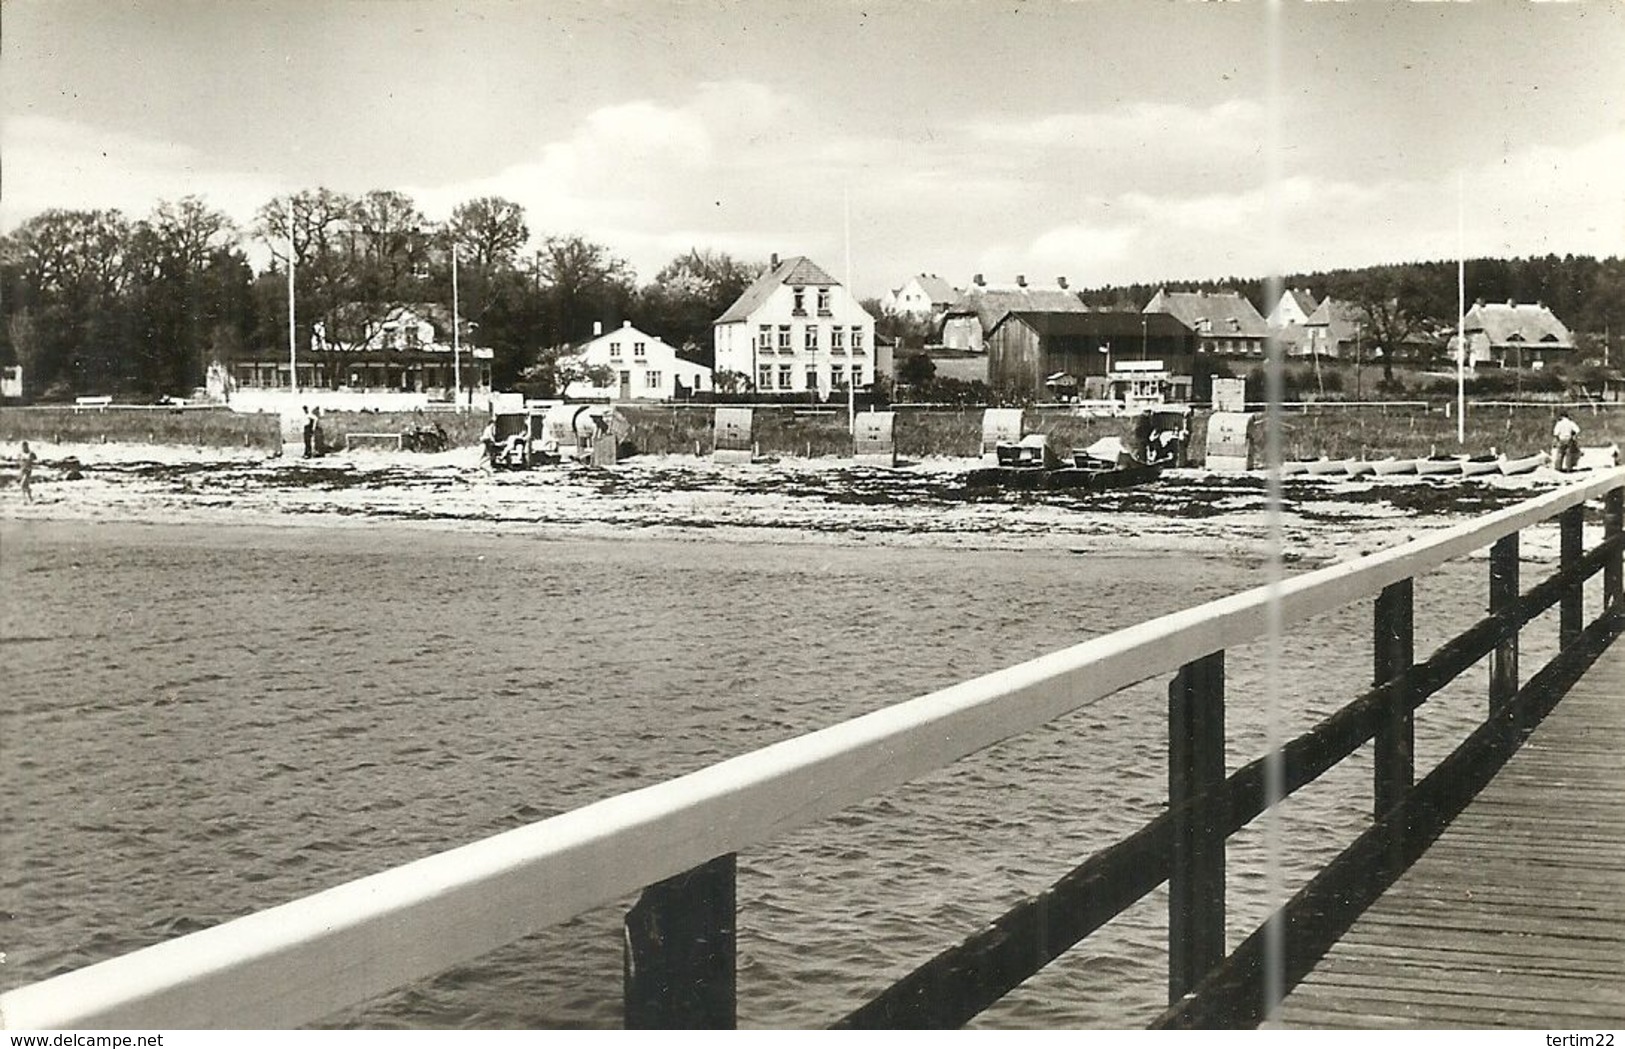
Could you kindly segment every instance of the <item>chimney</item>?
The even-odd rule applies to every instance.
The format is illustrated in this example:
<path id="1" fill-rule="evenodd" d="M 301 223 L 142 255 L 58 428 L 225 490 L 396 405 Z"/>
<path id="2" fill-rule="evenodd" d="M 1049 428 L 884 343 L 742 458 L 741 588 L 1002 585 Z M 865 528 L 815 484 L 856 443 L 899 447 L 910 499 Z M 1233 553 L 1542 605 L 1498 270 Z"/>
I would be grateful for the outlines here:
<path id="1" fill-rule="evenodd" d="M 603 335 L 603 323 L 600 319 L 593 322 L 593 336 L 596 337 Z"/>
<path id="2" fill-rule="evenodd" d="M 1025 288 L 1027 285 L 1025 275 L 1018 275 L 1016 279 L 1016 283 L 1018 287 Z"/>
<path id="3" fill-rule="evenodd" d="M 779 266 L 780 262 L 779 256 L 775 251 L 771 256 L 770 268 L 775 269 Z"/>
<path id="4" fill-rule="evenodd" d="M 1516 301 L 1510 297 L 1506 302 L 1507 307 L 1512 308 L 1516 307 Z"/>
<path id="5" fill-rule="evenodd" d="M 624 319 L 622 327 L 625 328 L 632 328 L 632 322 L 628 319 Z"/>
<path id="6" fill-rule="evenodd" d="M 1068 280 L 1064 275 L 1056 278 L 1057 285 L 1062 290 L 1066 290 L 1068 287 Z"/>
<path id="7" fill-rule="evenodd" d="M 985 282 L 984 275 L 979 273 L 974 276 L 974 284 L 979 287 L 984 286 Z"/>

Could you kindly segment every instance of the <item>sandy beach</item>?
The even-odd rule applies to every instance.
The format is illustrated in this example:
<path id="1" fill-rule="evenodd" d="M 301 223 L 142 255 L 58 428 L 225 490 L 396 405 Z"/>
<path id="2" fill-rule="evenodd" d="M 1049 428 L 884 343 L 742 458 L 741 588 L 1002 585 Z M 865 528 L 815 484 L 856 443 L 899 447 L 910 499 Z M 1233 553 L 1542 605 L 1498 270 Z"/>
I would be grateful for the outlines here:
<path id="1" fill-rule="evenodd" d="M 664 537 L 792 544 L 842 543 L 982 549 L 1043 549 L 1129 555 L 1181 549 L 1261 559 L 1267 551 L 1264 475 L 1170 469 L 1157 484 L 1104 494 L 968 490 L 962 480 L 976 459 L 926 459 L 887 470 L 836 458 L 789 459 L 731 466 L 692 456 L 636 456 L 609 470 L 562 465 L 496 474 L 481 468 L 473 448 L 426 455 L 361 449 L 306 460 L 292 444 L 279 456 L 244 450 L 111 443 L 38 447 L 32 503 L 23 503 L 10 470 L 0 494 L 0 515 L 7 519 L 353 527 L 393 526 L 549 537 Z M 1286 479 L 1286 558 L 1306 567 L 1354 557 L 1519 500 L 1566 479 L 1545 467 L 1524 477 Z M 1524 555 L 1539 558 L 1554 553 L 1537 528 Z M 1608 449 L 1588 449 L 1582 466 L 1608 466 Z M 0 452 L 14 462 L 20 448 L 11 445 Z"/>

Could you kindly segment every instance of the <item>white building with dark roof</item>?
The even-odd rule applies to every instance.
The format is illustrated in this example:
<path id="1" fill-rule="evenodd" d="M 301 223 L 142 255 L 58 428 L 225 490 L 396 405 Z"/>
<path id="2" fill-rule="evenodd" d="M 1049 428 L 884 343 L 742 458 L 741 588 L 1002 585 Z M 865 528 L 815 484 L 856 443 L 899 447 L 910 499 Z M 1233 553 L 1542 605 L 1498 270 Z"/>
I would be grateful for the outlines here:
<path id="1" fill-rule="evenodd" d="M 713 324 L 716 373 L 735 372 L 747 376 L 756 391 L 763 393 L 805 393 L 812 389 L 824 395 L 852 384 L 861 387 L 873 381 L 876 375 L 874 320 L 852 294 L 809 259 L 798 256 L 779 261 L 775 255 L 772 267 L 752 284 Z"/>
<path id="2" fill-rule="evenodd" d="M 600 333 L 573 348 L 573 355 L 583 367 L 607 370 L 609 382 L 601 387 L 583 378 L 569 383 L 563 394 L 570 399 L 625 401 L 638 400 L 662 401 L 682 398 L 692 393 L 713 389 L 711 368 L 680 358 L 677 350 L 658 337 L 647 334 L 627 321 L 621 327 Z"/>
<path id="3" fill-rule="evenodd" d="M 901 287 L 892 290 L 880 300 L 882 308 L 888 313 L 901 316 L 906 315 L 921 319 L 928 319 L 945 311 L 960 295 L 946 280 L 935 274 L 919 274 L 909 278 Z"/>

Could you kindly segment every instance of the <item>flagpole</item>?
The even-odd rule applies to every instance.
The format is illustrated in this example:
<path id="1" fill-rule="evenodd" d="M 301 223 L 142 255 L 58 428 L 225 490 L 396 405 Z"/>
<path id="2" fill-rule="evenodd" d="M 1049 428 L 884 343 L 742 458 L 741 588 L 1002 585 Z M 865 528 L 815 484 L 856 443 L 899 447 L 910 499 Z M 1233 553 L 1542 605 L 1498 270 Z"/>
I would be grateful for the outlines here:
<path id="1" fill-rule="evenodd" d="M 846 292 L 856 300 L 855 291 L 852 286 L 850 215 L 850 200 L 848 187 L 843 186 L 843 217 L 845 248 L 845 270 Z M 849 370 L 847 386 L 849 393 L 848 401 L 849 417 L 849 434 L 855 435 L 855 384 L 851 379 Z"/>
<path id="2" fill-rule="evenodd" d="M 294 201 L 290 195 L 288 206 L 288 283 L 287 287 L 288 307 L 288 340 L 290 367 L 290 388 L 292 393 L 297 395 L 298 387 L 296 348 L 294 215 Z"/>
<path id="3" fill-rule="evenodd" d="M 451 254 L 452 262 L 453 322 L 452 340 L 453 344 L 454 379 L 454 395 L 453 404 L 457 405 L 461 399 L 460 366 L 460 305 L 458 279 L 458 256 L 455 241 L 453 241 Z"/>
<path id="4" fill-rule="evenodd" d="M 1464 173 L 1458 173 L 1458 352 L 1457 385 L 1457 417 L 1458 445 L 1465 445 L 1465 369 L 1468 350 L 1464 329 L 1465 297 L 1464 216 Z"/>

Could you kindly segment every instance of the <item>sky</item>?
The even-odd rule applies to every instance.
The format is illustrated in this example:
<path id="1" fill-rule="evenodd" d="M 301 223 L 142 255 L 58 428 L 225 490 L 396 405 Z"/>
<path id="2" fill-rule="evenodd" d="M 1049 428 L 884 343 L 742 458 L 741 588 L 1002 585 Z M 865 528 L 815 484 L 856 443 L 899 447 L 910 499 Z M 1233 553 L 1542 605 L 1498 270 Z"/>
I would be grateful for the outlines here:
<path id="1" fill-rule="evenodd" d="M 805 254 L 868 297 L 926 271 L 955 283 L 1069 280 L 1072 285 L 1193 280 L 1475 255 L 1625 254 L 1625 3 L 1218 3 L 917 0 L 676 0 L 5 0 L 0 6 L 0 232 L 48 208 L 116 208 L 141 218 L 159 202 L 196 194 L 246 226 L 271 197 L 305 189 L 406 191 L 432 221 L 473 197 L 499 195 L 523 205 L 533 237 L 579 233 L 629 260 L 643 282 L 692 246 L 754 259 Z"/>

